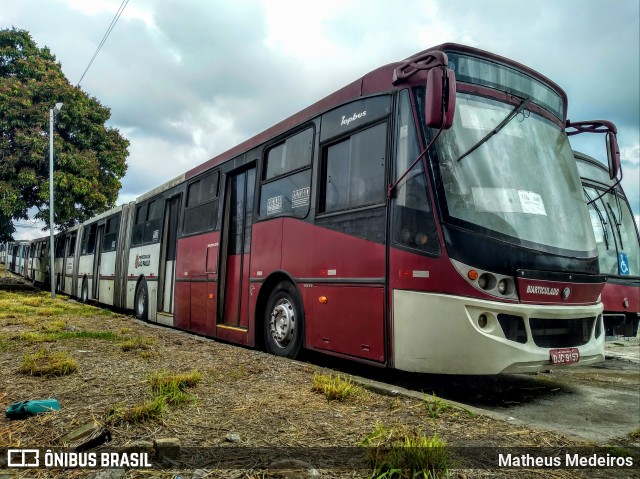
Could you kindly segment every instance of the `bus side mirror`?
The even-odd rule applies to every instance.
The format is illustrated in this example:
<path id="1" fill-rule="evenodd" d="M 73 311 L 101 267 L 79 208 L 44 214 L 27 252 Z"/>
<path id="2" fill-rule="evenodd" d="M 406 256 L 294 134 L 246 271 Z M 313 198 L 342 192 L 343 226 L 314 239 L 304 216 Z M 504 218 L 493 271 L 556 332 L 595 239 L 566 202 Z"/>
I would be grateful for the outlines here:
<path id="1" fill-rule="evenodd" d="M 617 177 L 620 170 L 620 153 L 616 135 L 612 132 L 608 132 L 605 137 L 610 179 L 614 179 Z"/>
<path id="2" fill-rule="evenodd" d="M 430 128 L 440 128 L 447 129 L 452 126 L 454 117 L 456 92 L 456 85 L 455 74 L 452 70 L 445 67 L 435 67 L 428 70 L 425 97 L 425 118 L 426 126 Z"/>

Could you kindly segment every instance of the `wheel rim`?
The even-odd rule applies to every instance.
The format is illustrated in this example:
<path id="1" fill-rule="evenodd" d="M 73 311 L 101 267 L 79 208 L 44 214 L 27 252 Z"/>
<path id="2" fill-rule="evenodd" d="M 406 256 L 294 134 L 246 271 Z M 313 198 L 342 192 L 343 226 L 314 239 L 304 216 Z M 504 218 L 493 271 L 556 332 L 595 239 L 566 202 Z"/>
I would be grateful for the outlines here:
<path id="1" fill-rule="evenodd" d="M 288 299 L 284 298 L 277 302 L 272 311 L 269 322 L 270 328 L 270 335 L 276 345 L 281 348 L 286 348 L 291 342 L 294 336 L 295 330 L 295 310 L 291 302 Z"/>
<path id="2" fill-rule="evenodd" d="M 138 316 L 140 316 L 141 317 L 144 313 L 146 299 L 144 289 L 140 288 L 138 293 L 137 304 L 136 302 Z"/>

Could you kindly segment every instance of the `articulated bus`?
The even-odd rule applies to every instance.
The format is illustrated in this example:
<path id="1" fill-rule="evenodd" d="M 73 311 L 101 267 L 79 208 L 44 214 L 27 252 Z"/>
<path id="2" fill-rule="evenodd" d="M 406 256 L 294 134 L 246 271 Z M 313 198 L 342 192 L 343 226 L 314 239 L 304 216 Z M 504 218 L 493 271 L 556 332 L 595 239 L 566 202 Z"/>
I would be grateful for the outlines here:
<path id="1" fill-rule="evenodd" d="M 497 55 L 455 44 L 444 44 L 401 61 L 378 68 L 274 126 L 137 199 L 58 235 L 56 277 L 73 296 L 134 310 L 137 317 L 225 341 L 261 348 L 279 356 L 296 357 L 302 348 L 407 371 L 460 374 L 490 374 L 534 371 L 604 361 L 601 291 L 606 278 L 599 274 L 597 247 L 566 130 L 567 95 L 555 83 L 527 67 Z"/>
<path id="2" fill-rule="evenodd" d="M 640 318 L 640 239 L 629 203 L 619 181 L 615 180 L 615 175 L 610 175 L 606 167 L 597 160 L 582 153 L 574 151 L 590 213 L 590 222 L 593 228 L 599 253 L 600 272 L 606 275 L 608 279 L 602 292 L 602 300 L 604 307 L 604 323 L 607 336 L 617 337 L 618 332 L 626 336 L 636 336 L 638 331 L 638 322 Z"/>

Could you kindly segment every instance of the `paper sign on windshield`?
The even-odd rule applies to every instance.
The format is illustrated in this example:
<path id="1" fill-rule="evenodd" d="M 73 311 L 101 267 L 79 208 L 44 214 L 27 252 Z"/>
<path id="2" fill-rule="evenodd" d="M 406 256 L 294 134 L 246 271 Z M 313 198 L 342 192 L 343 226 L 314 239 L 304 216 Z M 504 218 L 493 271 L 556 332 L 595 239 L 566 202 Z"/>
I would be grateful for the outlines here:
<path id="1" fill-rule="evenodd" d="M 543 201 L 541 196 L 534 192 L 519 190 L 518 192 L 520 200 L 522 211 L 524 213 L 539 215 L 547 215 Z"/>

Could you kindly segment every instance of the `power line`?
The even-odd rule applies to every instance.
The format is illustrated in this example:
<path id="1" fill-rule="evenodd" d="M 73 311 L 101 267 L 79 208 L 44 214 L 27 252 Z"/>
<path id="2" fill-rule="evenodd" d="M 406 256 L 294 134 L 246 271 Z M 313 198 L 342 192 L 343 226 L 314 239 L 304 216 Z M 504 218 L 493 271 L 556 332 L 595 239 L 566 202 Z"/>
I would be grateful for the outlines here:
<path id="1" fill-rule="evenodd" d="M 121 15 L 129 1 L 130 0 L 123 0 L 120 6 L 103 37 L 94 54 L 81 77 L 76 86 L 78 87 L 97 56 L 102 47 L 105 43 L 107 39 Z"/>

